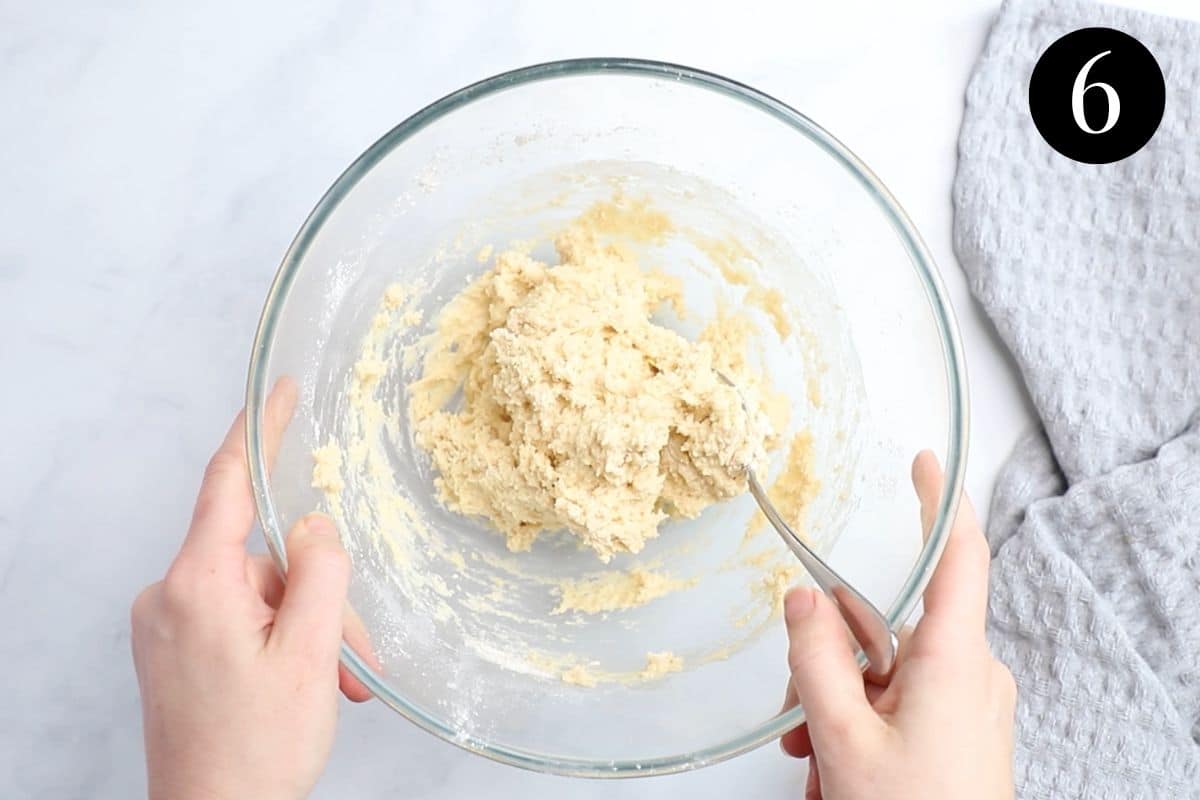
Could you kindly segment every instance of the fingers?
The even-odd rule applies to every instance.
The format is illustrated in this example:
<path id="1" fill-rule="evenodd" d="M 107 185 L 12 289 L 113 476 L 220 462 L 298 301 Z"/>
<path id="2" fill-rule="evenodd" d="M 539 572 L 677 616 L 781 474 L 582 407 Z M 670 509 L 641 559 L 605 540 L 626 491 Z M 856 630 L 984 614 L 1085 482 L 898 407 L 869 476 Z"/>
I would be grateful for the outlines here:
<path id="1" fill-rule="evenodd" d="M 361 703 L 372 699 L 373 695 L 369 689 L 350 673 L 344 665 L 338 664 L 339 689 L 348 700 L 357 703 Z"/>
<path id="2" fill-rule="evenodd" d="M 1018 689 L 1013 674 L 1006 665 L 998 661 L 993 661 L 991 665 L 991 687 L 996 699 L 1001 720 L 1011 727 L 1016 708 Z"/>
<path id="3" fill-rule="evenodd" d="M 808 732 L 808 727 L 806 723 L 783 734 L 780 739 L 780 748 L 787 755 L 798 758 L 807 758 L 813 754 L 812 742 Z M 904 662 L 909 652 L 914 631 L 913 626 L 904 626 L 899 633 L 896 660 L 897 668 Z M 888 686 L 872 683 L 864 677 L 864 689 L 868 702 L 872 707 L 883 710 L 880 704 L 888 690 Z M 779 714 L 785 713 L 800 704 L 793 681 L 789 680 L 785 692 L 785 698 Z"/>
<path id="4" fill-rule="evenodd" d="M 969 499 L 963 494 L 941 558 L 924 593 L 925 614 L 920 625 L 921 637 L 941 643 L 983 641 L 987 606 L 988 572 L 990 564 L 990 553 Z M 913 483 L 921 502 L 922 523 L 927 533 L 932 524 L 940 501 L 944 481 L 940 466 L 932 453 L 925 451 L 918 455 L 913 465 Z"/>
<path id="5" fill-rule="evenodd" d="M 348 646 L 373 670 L 377 672 L 382 669 L 371 645 L 364 626 L 358 615 L 347 605 L 343 623 L 343 637 Z M 339 665 L 339 685 L 343 695 L 353 702 L 363 702 L 374 697 L 369 689 L 349 672 L 344 665 Z"/>
<path id="6" fill-rule="evenodd" d="M 785 597 L 784 609 L 789 639 L 789 667 L 798 702 L 805 712 L 811 747 L 819 752 L 853 747 L 882 731 L 883 723 L 871 708 L 864 690 L 863 679 L 853 652 L 848 642 L 845 627 L 831 602 L 812 587 L 798 587 Z"/>
<path id="7" fill-rule="evenodd" d="M 809 771 L 806 780 L 805 795 L 805 800 L 822 800 L 819 770 L 817 759 L 810 759 L 808 766 Z"/>
<path id="8" fill-rule="evenodd" d="M 928 539 L 936 518 L 943 480 L 942 471 L 936 457 L 931 451 L 926 450 L 919 453 L 914 460 L 912 467 L 912 481 L 919 499 L 922 536 L 924 540 Z"/>
<path id="9" fill-rule="evenodd" d="M 271 609 L 278 609 L 284 593 L 284 583 L 272 559 L 266 555 L 255 555 L 247 558 L 245 563 L 247 582 Z"/>
<path id="10" fill-rule="evenodd" d="M 798 727 L 784 734 L 780 739 L 780 747 L 784 754 L 796 758 L 807 758 L 813 754 L 812 742 L 809 736 L 807 724 Z"/>
<path id="11" fill-rule="evenodd" d="M 267 644 L 290 650 L 299 649 L 318 661 L 328 662 L 331 676 L 337 661 L 342 635 L 346 596 L 350 573 L 350 565 L 332 520 L 320 514 L 311 514 L 296 524 L 286 539 L 288 571 L 284 594 Z"/>
<path id="12" fill-rule="evenodd" d="M 247 465 L 244 411 L 239 413 L 221 445 L 208 464 L 198 496 L 192 521 L 180 554 L 225 554 L 239 565 L 244 557 L 244 545 L 255 520 L 255 511 Z M 265 455 L 269 464 L 273 464 L 283 434 L 295 408 L 297 393 L 295 382 L 286 377 L 279 380 L 271 392 L 264 407 L 263 436 Z"/>
<path id="13" fill-rule="evenodd" d="M 914 631 L 913 625 L 905 625 L 900 631 L 897 637 L 897 646 L 896 661 L 897 665 L 902 664 L 909 652 Z"/>
<path id="14" fill-rule="evenodd" d="M 786 754 L 798 758 L 808 757 L 812 752 L 812 747 L 806 723 L 801 725 L 783 734 L 779 742 L 781 750 Z M 799 702 L 795 687 L 789 678 L 786 687 L 784 701 L 779 713 L 783 714 L 796 707 Z"/>
<path id="15" fill-rule="evenodd" d="M 782 735 L 780 741 L 781 750 L 788 755 L 799 758 L 810 757 L 813 753 L 813 747 L 808 731 L 808 725 L 805 723 Z M 868 702 L 874 709 L 877 705 L 888 691 L 888 687 L 876 685 L 868 682 L 864 684 L 864 689 Z M 798 704 L 798 700 L 794 700 L 794 691 L 789 680 L 788 696 L 780 713 L 786 712 Z"/>
<path id="16" fill-rule="evenodd" d="M 246 561 L 247 581 L 272 609 L 278 609 L 284 596 L 285 586 L 273 561 L 266 555 L 255 555 Z M 346 642 L 372 669 L 379 670 L 381 666 L 370 645 L 365 629 L 356 613 L 347 604 L 343 619 L 343 637 Z M 363 702 L 374 697 L 369 689 L 349 672 L 344 665 L 338 664 L 339 687 L 344 695 L 353 702 Z"/>
<path id="17" fill-rule="evenodd" d="M 264 406 L 264 418 L 262 428 L 263 450 L 268 470 L 273 469 L 284 433 L 293 416 L 298 398 L 298 388 L 294 380 L 288 376 L 283 376 L 277 380 L 270 393 Z"/>

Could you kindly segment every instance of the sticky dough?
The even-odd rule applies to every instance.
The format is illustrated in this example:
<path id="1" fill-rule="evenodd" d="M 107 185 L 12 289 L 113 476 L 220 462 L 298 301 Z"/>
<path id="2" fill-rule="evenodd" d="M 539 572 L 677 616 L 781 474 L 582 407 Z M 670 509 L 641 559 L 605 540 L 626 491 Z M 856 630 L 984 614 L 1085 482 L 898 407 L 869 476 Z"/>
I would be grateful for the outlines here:
<path id="1" fill-rule="evenodd" d="M 484 517 L 506 535 L 510 550 L 528 550 L 538 533 L 566 528 L 606 562 L 616 553 L 638 553 L 667 517 L 693 518 L 710 505 L 744 492 L 744 464 L 763 470 L 776 433 L 757 383 L 718 359 L 710 336 L 694 342 L 650 319 L 666 303 L 681 308 L 681 285 L 669 275 L 641 269 L 630 249 L 599 236 L 586 217 L 556 238 L 559 264 L 551 266 L 517 250 L 499 253 L 492 267 L 448 303 L 437 322 L 435 338 L 424 359 L 422 376 L 410 386 L 409 416 L 417 444 L 428 453 L 437 472 L 436 487 L 441 501 L 453 511 Z M 732 369 L 741 393 L 722 382 L 716 369 Z M 461 406 L 451 404 L 461 388 Z"/>
<path id="2" fill-rule="evenodd" d="M 363 524 L 373 541 L 387 548 L 397 569 L 399 589 L 440 625 L 458 621 L 454 593 L 471 614 L 527 622 L 523 612 L 502 603 L 528 575 L 491 581 L 491 591 L 464 597 L 461 584 L 444 582 L 432 559 L 444 559 L 465 577 L 475 570 L 457 549 L 447 550 L 406 495 L 394 490 L 384 441 L 402 435 L 382 384 L 417 366 L 420 377 L 403 392 L 414 434 L 440 471 L 439 495 L 453 509 L 486 515 L 519 550 L 549 527 L 572 527 L 558 497 L 587 497 L 604 488 L 604 501 L 639 513 L 613 516 L 612 552 L 655 534 L 651 523 L 668 515 L 687 516 L 742 485 L 731 466 L 740 447 L 772 453 L 789 444 L 782 472 L 768 489 L 777 506 L 799 532 L 817 487 L 810 436 L 803 428 L 788 436 L 791 399 L 774 390 L 762 369 L 760 328 L 744 311 L 753 306 L 782 340 L 796 334 L 775 290 L 759 285 L 744 264 L 752 255 L 736 238 L 709 239 L 690 229 L 679 230 L 647 201 L 618 196 L 589 207 L 558 241 L 558 264 L 552 267 L 517 251 L 480 250 L 479 262 L 491 268 L 455 296 L 435 321 L 433 335 L 414 339 L 428 285 L 417 283 L 387 287 L 347 379 L 343 438 L 331 438 L 313 451 L 312 483 L 343 530 Z M 638 608 L 702 583 L 704 574 L 678 574 L 673 563 L 648 561 L 568 579 L 543 581 L 554 615 L 565 615 L 569 626 Z M 745 288 L 733 309 L 718 293 L 715 312 L 692 344 L 653 322 L 666 307 L 687 319 L 677 281 L 647 270 L 613 241 L 662 244 L 675 233 L 691 243 L 718 269 L 726 285 Z M 764 630 L 800 569 L 789 551 L 773 537 L 762 538 L 762 515 L 754 514 L 739 547 L 717 570 L 743 570 L 749 577 L 750 605 L 734 608 L 733 626 L 749 630 L 719 648 L 685 654 L 690 667 L 727 657 Z M 684 669 L 684 657 L 666 649 L 647 652 L 643 668 L 620 668 L 578 655 L 541 649 L 518 637 L 499 640 L 490 635 L 465 640 L 483 658 L 582 687 L 656 680 Z M 735 380 L 753 413 L 740 421 L 724 386 L 709 380 L 713 367 Z M 641 450 L 635 430 L 651 429 Z M 531 415 L 540 407 L 552 411 L 539 422 Z M 630 534 L 630 519 L 645 525 Z M 654 451 L 665 431 L 667 445 Z"/>

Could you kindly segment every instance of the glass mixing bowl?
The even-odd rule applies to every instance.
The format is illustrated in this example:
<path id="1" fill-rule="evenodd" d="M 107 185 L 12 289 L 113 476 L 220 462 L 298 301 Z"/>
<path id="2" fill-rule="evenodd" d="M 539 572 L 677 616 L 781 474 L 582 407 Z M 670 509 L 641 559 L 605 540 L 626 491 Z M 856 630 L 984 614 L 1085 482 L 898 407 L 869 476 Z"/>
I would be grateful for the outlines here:
<path id="1" fill-rule="evenodd" d="M 343 492 L 325 496 L 313 486 L 313 449 L 355 436 L 346 391 L 386 287 L 397 282 L 421 284 L 410 302 L 421 323 L 389 334 L 397 347 L 420 342 L 445 300 L 486 267 L 480 249 L 522 241 L 547 258 L 545 239 L 568 220 L 605 198 L 645 199 L 671 218 L 675 235 L 640 247 L 643 262 L 683 278 L 689 314 L 667 321 L 688 336 L 718 311 L 714 293 L 728 290 L 747 307 L 746 286 L 772 287 L 785 302 L 790 337 L 767 335 L 759 367 L 792 404 L 792 429 L 812 434 L 811 470 L 821 481 L 803 525 L 816 546 L 899 627 L 914 608 L 940 555 L 963 482 L 967 421 L 964 366 L 955 322 L 939 275 L 910 220 L 875 175 L 829 133 L 782 102 L 723 77 L 663 63 L 617 59 L 585 59 L 544 64 L 503 74 L 460 90 L 413 115 L 374 144 L 340 176 L 301 227 L 270 290 L 253 347 L 247 393 L 250 468 L 259 515 L 274 560 L 285 570 L 284 532 L 313 509 L 334 510 L 353 564 L 350 604 L 362 622 L 370 646 L 343 646 L 342 661 L 378 697 L 414 723 L 469 750 L 524 768 L 592 777 L 662 774 L 714 763 L 759 746 L 803 722 L 802 709 L 777 713 L 788 675 L 777 593 L 765 607 L 754 602 L 756 554 L 782 545 L 763 532 L 747 554 L 744 531 L 754 511 L 748 496 L 712 507 L 696 520 L 668 523 L 642 554 L 618 556 L 608 569 L 665 566 L 690 587 L 636 609 L 599 614 L 555 613 L 555 580 L 600 574 L 606 568 L 564 536 L 543 536 L 529 553 L 507 554 L 501 537 L 479 522 L 449 513 L 434 499 L 431 467 L 405 430 L 405 389 L 421 365 L 396 363 L 375 390 L 386 424 L 374 432 L 382 459 L 373 478 L 402 498 L 384 515 L 351 473 Z M 298 379 L 302 399 L 270 475 L 261 443 L 263 405 L 271 384 L 283 374 Z M 948 476 L 932 531 L 924 540 L 909 476 L 912 457 L 924 447 L 936 451 Z M 683 657 L 683 670 L 652 681 L 636 675 L 648 651 L 669 650 Z M 571 658 L 618 677 L 587 688 L 560 679 Z M 768 303 L 749 313 L 768 330 Z"/>

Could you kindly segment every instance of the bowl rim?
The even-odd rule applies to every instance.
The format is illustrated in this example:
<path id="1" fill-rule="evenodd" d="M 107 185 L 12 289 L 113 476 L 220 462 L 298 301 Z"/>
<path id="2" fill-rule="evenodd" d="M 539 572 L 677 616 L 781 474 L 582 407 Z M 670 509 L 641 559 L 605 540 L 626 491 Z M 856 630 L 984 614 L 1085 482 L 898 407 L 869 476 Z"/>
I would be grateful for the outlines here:
<path id="1" fill-rule="evenodd" d="M 964 484 L 969 417 L 966 370 L 959 331 L 943 280 L 926 246 L 906 212 L 876 175 L 848 148 L 813 120 L 772 96 L 715 73 L 671 63 L 643 59 L 599 57 L 551 61 L 507 71 L 466 86 L 426 106 L 387 132 L 350 164 L 318 201 L 291 242 L 268 292 L 252 346 L 246 393 L 246 444 L 254 500 L 268 549 L 278 568 L 286 574 L 284 539 L 272 498 L 266 456 L 260 444 L 271 347 L 278 319 L 303 258 L 325 221 L 360 180 L 389 153 L 423 128 L 469 103 L 522 85 L 565 77 L 620 75 L 678 81 L 743 102 L 794 128 L 844 167 L 875 201 L 896 232 L 924 288 L 940 336 L 947 374 L 949 425 L 945 470 L 946 480 L 934 523 L 910 574 L 886 616 L 894 631 L 907 620 L 922 594 L 943 551 Z M 582 777 L 603 778 L 665 775 L 710 765 L 753 750 L 801 724 L 805 717 L 799 707 L 767 719 L 750 730 L 711 746 L 679 754 L 642 759 L 591 759 L 548 754 L 479 739 L 410 704 L 377 678 L 369 666 L 343 641 L 340 662 L 378 698 L 418 726 L 459 747 L 503 763 L 535 771 Z"/>

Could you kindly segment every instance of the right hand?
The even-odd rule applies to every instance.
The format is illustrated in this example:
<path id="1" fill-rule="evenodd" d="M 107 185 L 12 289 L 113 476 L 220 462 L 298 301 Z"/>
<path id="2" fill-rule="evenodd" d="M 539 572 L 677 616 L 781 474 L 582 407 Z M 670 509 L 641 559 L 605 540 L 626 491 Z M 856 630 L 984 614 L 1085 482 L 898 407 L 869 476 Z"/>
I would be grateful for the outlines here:
<path id="1" fill-rule="evenodd" d="M 991 656 L 985 636 L 989 551 L 969 500 L 964 496 L 940 562 L 924 594 L 925 613 L 916 628 L 902 636 L 896 668 L 887 687 L 863 681 L 845 627 L 832 603 L 813 587 L 792 590 L 785 600 L 791 678 L 784 707 L 803 706 L 808 722 L 780 739 L 785 754 L 810 758 L 806 800 L 961 800 L 1010 800 L 1013 796 L 1013 734 L 1016 688 L 1009 670 Z M 942 473 L 934 455 L 924 451 L 913 463 L 913 483 L 920 497 L 924 529 L 931 527 L 942 485 Z"/>

